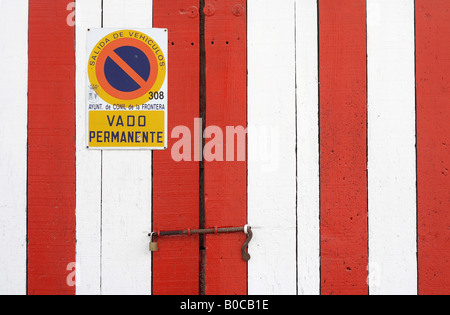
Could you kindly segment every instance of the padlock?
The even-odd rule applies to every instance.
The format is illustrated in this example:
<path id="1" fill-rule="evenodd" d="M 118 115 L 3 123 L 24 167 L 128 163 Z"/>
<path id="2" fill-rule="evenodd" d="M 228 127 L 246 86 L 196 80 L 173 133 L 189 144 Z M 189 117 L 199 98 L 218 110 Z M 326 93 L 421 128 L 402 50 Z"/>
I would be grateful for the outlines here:
<path id="1" fill-rule="evenodd" d="M 159 250 L 158 247 L 158 245 L 156 233 L 152 233 L 151 235 L 150 250 L 151 252 L 155 252 Z"/>

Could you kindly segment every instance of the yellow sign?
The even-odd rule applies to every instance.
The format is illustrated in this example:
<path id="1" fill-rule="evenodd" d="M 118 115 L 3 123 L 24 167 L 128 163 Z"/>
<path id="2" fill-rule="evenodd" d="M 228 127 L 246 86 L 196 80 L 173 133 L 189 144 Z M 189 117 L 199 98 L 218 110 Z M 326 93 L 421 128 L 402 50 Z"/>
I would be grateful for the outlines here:
<path id="1" fill-rule="evenodd" d="M 88 31 L 88 79 L 87 100 L 88 126 L 87 135 L 89 148 L 110 149 L 130 149 L 134 148 L 162 150 L 167 148 L 167 49 L 168 36 L 166 29 L 126 30 L 118 30 L 99 29 Z"/>
<path id="2" fill-rule="evenodd" d="M 153 147 L 164 148 L 165 144 L 165 140 L 164 111 L 142 111 L 124 112 L 102 111 L 91 111 L 89 115 L 89 147 L 104 147 L 108 148 L 127 147 Z"/>

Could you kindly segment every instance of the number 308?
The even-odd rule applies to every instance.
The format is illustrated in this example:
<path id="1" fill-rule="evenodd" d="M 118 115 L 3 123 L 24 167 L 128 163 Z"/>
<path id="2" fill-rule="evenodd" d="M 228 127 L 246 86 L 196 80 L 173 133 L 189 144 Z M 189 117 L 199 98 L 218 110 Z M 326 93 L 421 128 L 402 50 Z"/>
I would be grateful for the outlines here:
<path id="1" fill-rule="evenodd" d="M 149 100 L 163 100 L 165 97 L 164 92 L 160 91 L 161 92 L 149 92 Z"/>

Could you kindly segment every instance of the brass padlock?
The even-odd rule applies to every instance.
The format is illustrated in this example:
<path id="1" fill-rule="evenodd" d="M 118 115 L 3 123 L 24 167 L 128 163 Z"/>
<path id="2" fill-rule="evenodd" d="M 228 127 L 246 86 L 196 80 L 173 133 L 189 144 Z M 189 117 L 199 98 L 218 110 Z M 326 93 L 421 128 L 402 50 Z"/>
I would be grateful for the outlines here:
<path id="1" fill-rule="evenodd" d="M 156 233 L 151 233 L 150 252 L 155 252 L 159 250 L 158 247 L 158 245 Z"/>

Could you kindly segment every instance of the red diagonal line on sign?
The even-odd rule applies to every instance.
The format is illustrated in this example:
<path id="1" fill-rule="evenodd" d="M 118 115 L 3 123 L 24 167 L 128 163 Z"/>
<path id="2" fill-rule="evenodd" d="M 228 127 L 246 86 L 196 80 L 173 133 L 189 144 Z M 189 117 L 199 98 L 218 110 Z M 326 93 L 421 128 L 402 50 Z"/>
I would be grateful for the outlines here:
<path id="1" fill-rule="evenodd" d="M 143 87 L 146 83 L 146 81 L 142 79 L 142 77 L 138 74 L 118 55 L 113 51 L 108 56 L 127 74 L 141 87 Z"/>

